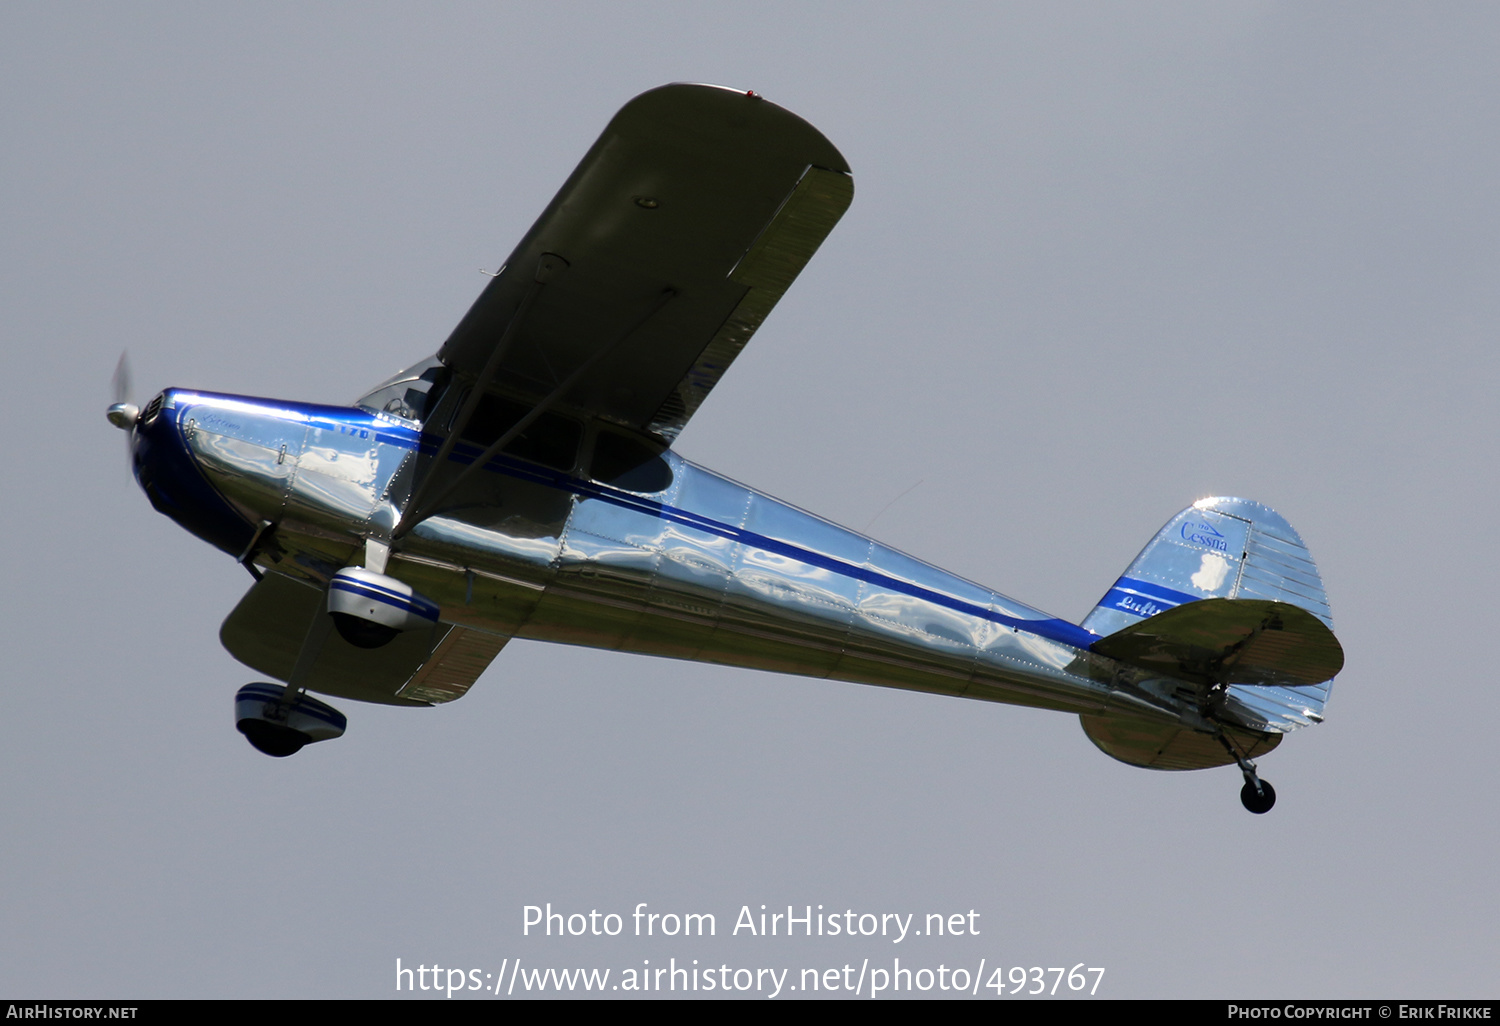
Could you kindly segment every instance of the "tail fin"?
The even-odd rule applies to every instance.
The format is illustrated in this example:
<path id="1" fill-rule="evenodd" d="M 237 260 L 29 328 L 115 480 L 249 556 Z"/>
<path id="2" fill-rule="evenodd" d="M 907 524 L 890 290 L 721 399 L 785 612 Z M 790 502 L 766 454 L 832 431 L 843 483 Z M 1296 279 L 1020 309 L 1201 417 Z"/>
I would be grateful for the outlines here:
<path id="1" fill-rule="evenodd" d="M 1209 598 L 1250 598 L 1284 602 L 1307 610 L 1332 630 L 1332 620 L 1320 575 L 1302 539 L 1280 515 L 1264 505 L 1239 498 L 1207 498 L 1182 511 L 1161 529 L 1083 622 L 1083 627 L 1099 635 L 1108 635 L 1184 603 Z"/>
<path id="2" fill-rule="evenodd" d="M 1266 506 L 1240 498 L 1204 498 L 1173 518 L 1150 542 L 1083 622 L 1085 629 L 1108 638 L 1177 607 L 1207 599 L 1253 599 L 1242 612 L 1254 619 L 1250 606 L 1264 612 L 1269 603 L 1284 603 L 1307 612 L 1331 632 L 1332 620 L 1320 575 L 1302 539 L 1281 516 Z M 1232 719 L 1253 730 L 1279 734 L 1321 720 L 1333 681 L 1302 683 L 1294 673 L 1283 683 L 1232 683 L 1227 690 Z M 1315 629 L 1300 630 L 1323 646 L 1315 663 L 1337 669 L 1343 659 L 1330 633 L 1324 640 Z M 1204 615 L 1229 609 L 1226 603 L 1203 608 Z M 1131 638 L 1111 641 L 1118 649 Z"/>

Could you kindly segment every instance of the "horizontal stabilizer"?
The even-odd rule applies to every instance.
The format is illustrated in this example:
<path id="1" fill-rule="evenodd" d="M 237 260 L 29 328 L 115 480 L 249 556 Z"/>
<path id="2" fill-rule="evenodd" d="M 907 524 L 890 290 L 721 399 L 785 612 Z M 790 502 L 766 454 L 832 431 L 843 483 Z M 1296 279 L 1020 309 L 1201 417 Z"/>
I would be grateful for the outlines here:
<path id="1" fill-rule="evenodd" d="M 1213 735 L 1177 725 L 1107 714 L 1080 716 L 1080 722 L 1088 738 L 1107 755 L 1130 765 L 1161 770 L 1192 770 L 1234 764 L 1235 758 Z M 1224 733 L 1246 758 L 1256 758 L 1274 749 L 1281 742 L 1282 734 L 1267 734 L 1226 727 Z"/>
<path id="2" fill-rule="evenodd" d="M 1322 683 L 1341 671 L 1344 651 L 1330 629 L 1314 614 L 1285 602 L 1250 599 L 1212 598 L 1180 605 L 1111 634 L 1091 646 L 1095 652 L 1147 670 L 1198 683 L 1260 685 L 1297 687 Z"/>

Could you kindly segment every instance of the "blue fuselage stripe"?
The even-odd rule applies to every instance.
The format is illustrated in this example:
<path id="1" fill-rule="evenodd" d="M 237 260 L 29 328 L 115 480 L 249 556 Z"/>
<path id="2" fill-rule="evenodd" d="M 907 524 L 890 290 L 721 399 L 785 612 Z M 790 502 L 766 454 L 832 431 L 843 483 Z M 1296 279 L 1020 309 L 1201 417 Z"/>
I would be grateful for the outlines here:
<path id="1" fill-rule="evenodd" d="M 772 553 L 793 558 L 805 564 L 1001 625 L 1023 629 L 1054 641 L 1085 649 L 1098 639 L 1093 633 L 1061 619 L 1033 620 L 1017 618 L 890 576 L 872 568 L 858 565 L 662 503 L 561 473 L 550 474 L 497 457 L 485 469 L 557 488 L 583 497 L 596 499 L 696 529 Z M 478 454 L 464 454 L 464 462 L 472 462 Z"/>
<path id="2" fill-rule="evenodd" d="M 1200 600 L 1203 596 L 1196 596 L 1178 591 L 1159 584 L 1126 577 L 1122 577 L 1115 584 L 1109 594 L 1122 593 L 1148 599 L 1174 607 L 1183 604 Z"/>
<path id="3" fill-rule="evenodd" d="M 894 577 L 867 566 L 861 566 L 624 491 L 505 456 L 496 456 L 483 469 L 647 514 L 780 555 L 791 557 L 805 564 L 1003 626 L 1015 628 L 1086 651 L 1100 637 L 1084 628 L 1057 618 L 1037 620 L 1012 617 L 985 607 Z M 310 426 L 343 431 L 352 430 L 383 443 L 432 455 L 438 451 L 442 438 L 382 422 L 357 409 L 278 402 L 277 407 L 293 414 Z M 448 459 L 466 466 L 483 454 L 483 449 L 459 441 Z M 221 398 L 201 392 L 202 398 Z"/>

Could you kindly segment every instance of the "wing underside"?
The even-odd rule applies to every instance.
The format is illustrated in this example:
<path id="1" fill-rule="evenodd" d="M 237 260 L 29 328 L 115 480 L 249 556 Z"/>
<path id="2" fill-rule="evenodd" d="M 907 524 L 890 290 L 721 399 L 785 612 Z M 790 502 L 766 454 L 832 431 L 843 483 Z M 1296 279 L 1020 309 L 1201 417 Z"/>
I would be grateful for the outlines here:
<path id="1" fill-rule="evenodd" d="M 806 121 L 754 95 L 713 86 L 677 84 L 645 92 L 620 111 L 443 346 L 438 357 L 464 379 L 540 400 L 582 367 L 586 371 L 557 399 L 560 404 L 669 441 L 680 431 L 841 216 L 852 198 L 852 181 L 840 153 Z"/>
<path id="2" fill-rule="evenodd" d="M 308 689 L 319 693 L 384 704 L 405 705 L 434 705 L 462 697 L 509 639 L 445 623 L 428 630 L 407 631 L 380 649 L 362 649 L 349 644 L 335 632 L 330 632 L 304 684 Z M 325 590 L 278 573 L 268 573 L 250 589 L 222 624 L 220 641 L 235 659 L 281 682 L 290 679 L 301 645 L 315 616 L 324 615 Z"/>

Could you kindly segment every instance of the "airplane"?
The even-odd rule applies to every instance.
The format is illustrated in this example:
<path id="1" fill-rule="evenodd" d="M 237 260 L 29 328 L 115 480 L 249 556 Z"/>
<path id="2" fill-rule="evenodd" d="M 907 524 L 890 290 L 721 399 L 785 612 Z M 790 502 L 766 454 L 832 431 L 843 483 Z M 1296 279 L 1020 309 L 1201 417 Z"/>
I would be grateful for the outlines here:
<path id="1" fill-rule="evenodd" d="M 460 699 L 514 636 L 1072 712 L 1093 744 L 1123 763 L 1168 771 L 1237 765 L 1246 809 L 1267 813 L 1276 797 L 1254 763 L 1291 731 L 1320 721 L 1342 658 L 1319 573 L 1300 536 L 1270 507 L 1236 497 L 1201 498 L 1167 522 L 1079 625 L 1045 613 L 685 460 L 671 445 L 851 203 L 853 178 L 841 153 L 809 123 L 751 91 L 675 83 L 643 93 L 622 108 L 437 353 L 382 382 L 349 407 L 169 388 L 139 408 L 118 394 L 107 418 L 126 433 L 134 475 L 155 509 L 237 560 L 256 580 L 222 625 L 220 641 L 236 659 L 278 683 L 252 682 L 235 694 L 236 727 L 258 751 L 280 758 L 345 733 L 347 717 L 310 693 L 398 706 L 429 706 Z"/>

